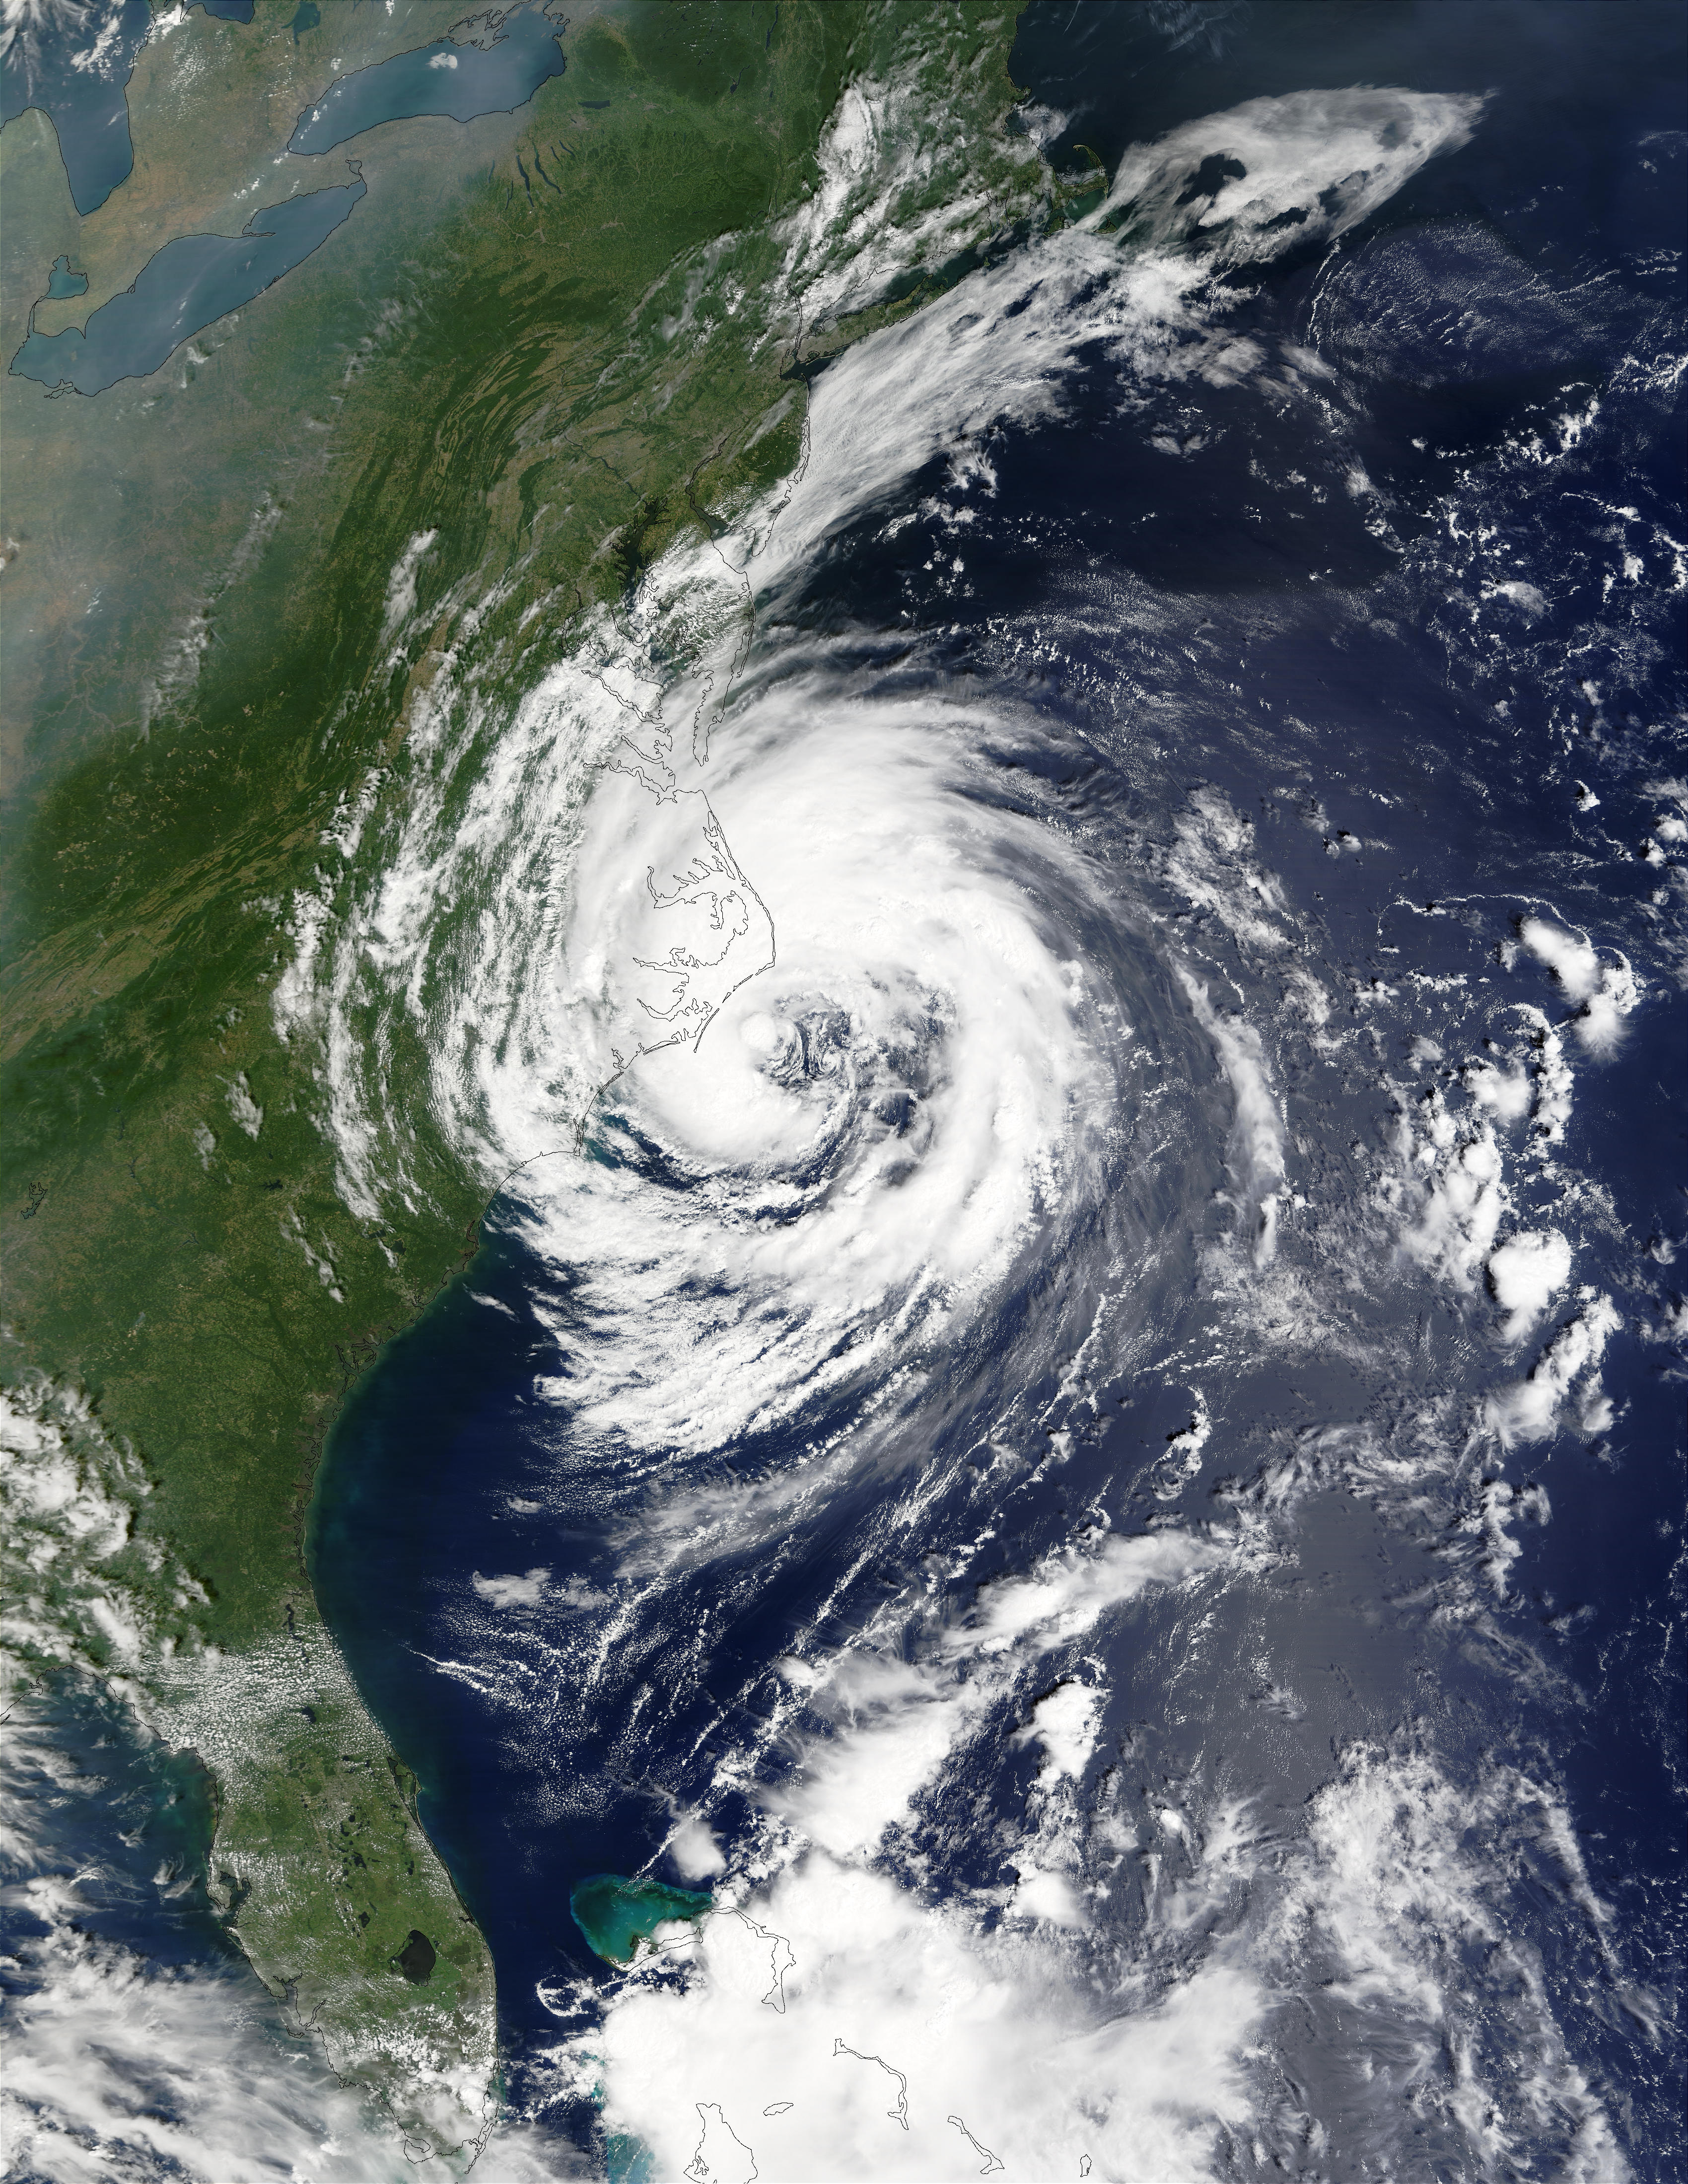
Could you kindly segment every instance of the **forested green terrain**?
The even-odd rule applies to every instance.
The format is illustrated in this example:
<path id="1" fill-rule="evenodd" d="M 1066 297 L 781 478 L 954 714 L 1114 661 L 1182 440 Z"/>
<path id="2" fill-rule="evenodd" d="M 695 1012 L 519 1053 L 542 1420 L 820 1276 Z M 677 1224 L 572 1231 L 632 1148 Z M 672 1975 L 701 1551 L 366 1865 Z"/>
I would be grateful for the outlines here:
<path id="1" fill-rule="evenodd" d="M 120 1680 L 164 1735 L 203 1758 L 217 1786 L 213 1897 L 259 1972 L 424 2148 L 473 2144 L 496 2077 L 491 1963 L 415 1819 L 414 1783 L 369 1719 L 316 1613 L 302 1561 L 302 1523 L 325 1435 L 351 1382 L 474 1250 L 487 1184 L 432 1117 L 422 1053 L 397 1046 L 382 1064 L 410 1131 L 407 1206 L 359 1211 L 323 1125 L 337 1067 L 312 1016 L 310 922 L 336 916 L 335 874 L 359 826 L 406 790 L 407 745 L 447 663 L 473 656 L 480 703 L 512 703 L 595 608 L 616 608 L 668 542 L 710 527 L 801 460 L 807 375 L 820 357 L 955 271 L 942 223 L 876 289 L 816 280 L 863 246 L 815 225 L 828 125 L 850 82 L 903 85 L 909 113 L 944 111 L 948 142 L 869 148 L 900 161 L 885 197 L 909 235 L 968 177 L 980 238 L 1035 208 L 1025 147 L 1006 136 L 1011 11 L 818 0 L 571 8 L 564 71 L 514 114 L 393 122 L 313 161 L 281 157 L 295 117 L 333 73 L 428 41 L 461 19 L 453 7 L 304 10 L 262 0 L 251 27 L 191 15 L 154 34 L 130 88 L 136 171 L 100 211 L 79 221 L 44 119 L 29 111 L 0 135 L 6 355 L 14 354 L 58 254 L 91 276 L 87 295 L 38 309 L 39 328 L 79 323 L 174 234 L 237 231 L 265 195 L 339 184 L 357 159 L 369 194 L 316 254 L 152 373 L 91 398 L 3 382 L 8 919 L 5 998 L 5 1359 L 20 1457 L 6 1474 L 7 1641 L 25 1674 L 57 1663 Z M 38 1481 L 55 1464 L 98 1520 L 70 1526 Z"/>

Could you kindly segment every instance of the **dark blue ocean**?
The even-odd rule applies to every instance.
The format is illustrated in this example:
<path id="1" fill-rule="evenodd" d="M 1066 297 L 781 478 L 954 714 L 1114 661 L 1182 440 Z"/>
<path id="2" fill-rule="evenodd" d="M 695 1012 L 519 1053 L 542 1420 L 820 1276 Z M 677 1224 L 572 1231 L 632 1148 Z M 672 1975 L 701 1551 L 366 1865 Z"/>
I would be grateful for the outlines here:
<path id="1" fill-rule="evenodd" d="M 1160 1028 L 1162 1066 L 1212 1078 L 1138 950 L 1143 916 L 1203 919 L 1153 872 L 1146 847 L 1200 790 L 1251 820 L 1252 855 L 1314 937 L 1306 964 L 1365 1032 L 1334 1068 L 1288 1034 L 1280 1050 L 1301 1190 L 1323 1214 L 1281 1247 L 1313 1262 L 1351 1215 L 1357 1243 L 1386 1131 L 1519 999 L 1568 1020 L 1549 978 L 1487 998 L 1538 913 L 1624 950 L 1646 985 L 1611 1061 L 1582 1069 L 1552 1177 L 1518 1186 L 1544 1219 L 1574 1171 L 1585 1210 L 1576 1278 L 1619 1301 L 1603 1368 L 1610 1419 L 1557 1425 L 1504 1465 L 1505 1497 L 1533 1510 L 1503 1592 L 1477 1576 L 1501 1457 L 1418 1496 L 1329 1473 L 1301 1507 L 1297 1568 L 1228 1602 L 1219 1658 L 1240 1664 L 1264 1630 L 1300 1695 L 1288 1718 L 1256 1707 L 1238 1668 L 1171 1699 L 1168 1624 L 1146 1614 L 1109 1653 L 1116 1760 L 1140 1802 L 1166 1782 L 1244 1778 L 1287 1836 L 1352 1737 L 1423 1741 L 1468 1788 L 1503 1763 L 1555 1786 L 1605 1918 L 1596 1934 L 1521 1836 L 1505 1912 L 1635 2176 L 1668 2178 L 1683 2162 L 1679 2042 L 1644 2029 L 1671 2020 L 1680 1959 L 1682 1371 L 1663 1332 L 1684 1218 L 1680 887 L 1652 850 L 1682 755 L 1682 500 L 1683 14 L 1673 6 L 1071 5 L 1022 17 L 1012 73 L 1063 124 L 1045 150 L 1072 170 L 1243 101 L 1360 82 L 1486 95 L 1481 126 L 1341 240 L 1234 276 L 1237 335 L 1318 353 L 1331 374 L 1323 411 L 1241 381 L 1122 402 L 1116 361 L 1080 354 L 1058 418 L 995 436 L 996 494 L 966 532 L 966 586 L 949 579 L 940 460 L 839 535 L 758 641 L 769 679 L 824 635 L 838 674 L 861 693 L 957 691 L 1015 722 L 989 755 L 1002 800 L 1056 814 L 1121 870 L 1132 916 L 1080 935 Z M 576 1428 L 567 1388 L 601 1326 L 576 1306 L 571 1267 L 532 1248 L 523 1202 L 494 1201 L 477 1258 L 356 1390 L 335 1433 L 315 1505 L 313 1581 L 372 1708 L 424 1785 L 422 1817 L 495 1953 L 513 2106 L 591 2148 L 594 2112 L 555 2079 L 554 2056 L 615 1982 L 570 1919 L 570 1888 L 592 1872 L 685 1878 L 663 1855 L 677 1809 L 703 1807 L 727 1850 L 755 1825 L 759 1784 L 720 1787 L 722 1758 L 750 1747 L 772 1783 L 790 1749 L 757 1741 L 799 1639 L 840 1646 L 978 1524 L 967 1454 L 995 1418 L 1046 1415 L 1060 1377 L 1025 1378 L 1057 1292 L 1094 1279 L 1108 1222 L 1101 1213 L 933 1371 L 877 1467 L 805 1505 L 776 1555 L 712 1546 L 650 1586 L 628 1578 L 628 1544 L 688 1496 L 769 1479 L 861 1407 L 860 1384 L 781 1431 L 650 1462 Z M 1091 1357 L 1070 1461 L 1013 1476 L 989 1547 L 937 1595 L 959 1617 L 983 1582 L 1031 1568 L 1104 1501 L 1128 1531 L 1236 1508 L 1286 1453 L 1362 1431 L 1405 1437 L 1419 1395 L 1490 1382 L 1465 1297 L 1384 1283 L 1357 1307 L 1405 1339 L 1384 1372 L 1345 1340 L 1226 1358 L 1219 1424 L 1167 1494 L 1164 1451 L 1191 1423 L 1190 1382 L 1172 1362 L 1216 1344 L 1223 1312 L 1198 1273 L 1227 1177 L 1219 1090 L 1199 1086 L 1196 1133 L 1140 1219 L 1152 1234 L 1136 1340 Z M 1460 2175 L 1491 2173 L 1452 2126 L 1371 2107 L 1302 2020 L 1281 2035 L 1329 2135 L 1309 2174 Z M 996 1820 L 1026 1797 L 1027 1770 L 1006 1748 L 994 1774 L 937 1792 L 921 1881 L 937 1900 L 989 1882 Z M 1493 2174 L 1571 2159 L 1564 2117 L 1518 2111 Z M 610 1663 L 582 1693 L 578 1602 L 627 1602 Z M 587 1156 L 654 1164 L 609 1089 Z M 1292 995 L 1240 950 L 1234 992 L 1287 1026 Z M 957 1481 L 890 1533 L 900 1462 Z M 1465 1943 L 1475 2039 L 1506 2037 L 1482 1998 L 1493 1933 Z M 1221 2134 L 1222 2173 L 1255 2174 L 1247 2131 Z"/>
<path id="2" fill-rule="evenodd" d="M 1472 128 L 1340 234 L 1226 266 L 1184 327 L 1188 370 L 1110 334 L 1069 344 L 1047 401 L 998 413 L 842 521 L 767 594 L 723 724 L 950 716 L 973 725 L 953 823 L 1122 1047 L 1081 1184 L 1045 1193 L 983 1302 L 914 1323 L 894 1292 L 838 1333 L 790 1400 L 755 1403 L 727 1382 L 669 1404 L 677 1334 L 738 1325 L 733 1251 L 778 1244 L 784 1202 L 665 1139 L 632 1078 L 603 1090 L 579 1139 L 492 1199 L 473 1260 L 353 1391 L 319 1474 L 308 1549 L 315 1593 L 376 1718 L 421 1783 L 421 1817 L 495 1957 L 510 2118 L 566 2173 L 665 2176 L 664 2083 L 684 2112 L 671 2144 L 787 2176 L 773 2133 L 831 2098 L 841 2052 L 890 2073 L 871 2157 L 838 2125 L 836 2175 L 910 2175 L 895 2107 L 919 2108 L 916 2020 L 999 2059 L 963 2090 L 956 2159 L 1006 2143 L 1036 2095 L 939 1931 L 992 1970 L 1039 2084 L 1069 2069 L 1084 2131 L 1007 2162 L 1009 2175 L 1672 2179 L 1682 2174 L 1684 1464 L 1688 770 L 1685 759 L 1685 28 L 1677 5 L 1039 1 L 1022 14 L 1011 67 L 1045 157 L 1071 176 L 1226 109 L 1366 85 L 1484 101 Z M 728 2090 L 685 1958 L 629 1975 L 593 1956 L 569 1910 L 573 1887 L 604 1872 L 727 1892 L 759 1925 L 800 1934 L 790 2009 L 731 2021 L 795 2042 L 818 1995 L 815 2052 L 780 2048 L 770 2102 Z M 935 976 L 921 1034 L 875 1065 L 847 1125 L 890 1145 L 870 1239 L 944 1146 L 922 1132 L 959 1034 Z M 776 1069 L 796 1092 L 841 1082 L 851 1027 L 832 993 L 791 994 L 765 973 Z M 729 1240 L 679 1272 L 604 1227 L 627 1205 L 661 1210 L 644 1234 Z M 775 1179 L 803 1207 L 827 1204 L 833 1139 Z M 622 1384 L 669 1430 L 604 1424 L 610 1357 Z M 1247 142 L 1287 162 L 1307 145 L 1274 105 Z M 1195 2027 L 1231 2014 L 1241 2062 L 1210 2066 Z M 1180 207 L 1245 178 L 1223 151 L 1194 172 Z M 952 1701 L 962 1725 L 929 1760 L 908 1756 Z M 1033 829 L 1059 849 L 1017 872 L 1001 848 Z M 776 1300 L 748 1379 L 791 1334 Z M 727 782 L 717 806 L 752 880 Z M 978 281 L 1028 245 L 1005 235 Z"/>

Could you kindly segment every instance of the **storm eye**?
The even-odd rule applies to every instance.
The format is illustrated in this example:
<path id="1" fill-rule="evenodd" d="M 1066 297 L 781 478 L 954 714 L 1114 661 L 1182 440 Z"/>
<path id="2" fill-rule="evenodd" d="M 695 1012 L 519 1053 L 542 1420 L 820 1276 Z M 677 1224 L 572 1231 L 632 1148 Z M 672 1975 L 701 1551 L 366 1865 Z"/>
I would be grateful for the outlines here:
<path id="1" fill-rule="evenodd" d="M 878 1118 L 894 1135 L 905 1135 L 915 1120 L 917 1105 L 914 1094 L 904 1089 L 900 1088 L 881 1094 L 874 1106 Z"/>
<path id="2" fill-rule="evenodd" d="M 775 1067 L 788 1056 L 795 1035 L 794 1026 L 785 1020 L 763 1011 L 747 1016 L 739 1025 L 739 1039 L 766 1071 Z"/>
<path id="3" fill-rule="evenodd" d="M 793 1090 L 805 1083 L 836 1077 L 852 1045 L 852 1024 L 844 1011 L 822 1006 L 793 1017 L 759 1011 L 743 1019 L 738 1034 L 762 1075 Z"/>

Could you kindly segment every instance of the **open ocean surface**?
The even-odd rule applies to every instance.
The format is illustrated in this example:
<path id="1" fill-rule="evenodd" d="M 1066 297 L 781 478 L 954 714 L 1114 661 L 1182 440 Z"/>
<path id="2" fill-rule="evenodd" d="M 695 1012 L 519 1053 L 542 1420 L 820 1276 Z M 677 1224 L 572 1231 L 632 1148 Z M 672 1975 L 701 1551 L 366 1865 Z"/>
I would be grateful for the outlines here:
<path id="1" fill-rule="evenodd" d="M 421 1785 L 421 1817 L 496 1958 L 510 2112 L 483 2174 L 676 2176 L 694 2148 L 708 2174 L 1108 2176 L 1673 2179 L 1688 2165 L 1682 2112 L 1685 1071 L 1685 15 L 1676 5 L 1060 4 L 1026 11 L 1011 64 L 1047 156 L 1065 170 L 1186 131 L 1141 183 L 1152 242 L 1245 182 L 1255 205 L 1170 303 L 1097 270 L 1071 233 L 1013 247 L 815 376 L 811 465 L 756 574 L 756 632 L 698 772 L 776 945 L 701 1042 L 636 1064 L 492 1202 L 479 1256 L 362 1381 L 333 1433 L 312 1514 L 311 1576 L 363 1694 Z M 619 1971 L 586 1947 L 569 1895 L 603 1872 L 715 1891 L 730 1911 L 655 1970 Z M 108 1911 L 110 1934 L 219 1990 L 240 1976 L 206 1913 L 143 1887 L 151 1847 Z M 86 1809 L 92 1847 L 125 1814 L 192 1812 L 192 1773 L 135 1755 Z M 343 2118 L 331 2174 L 385 2173 Z M 63 1751 L 121 1732 L 67 1702 Z M 747 1933 L 776 1974 L 772 2008 L 733 1953 Z M 1340 148 L 1346 130 L 1389 176 L 1368 195 Z M 276 2065 L 305 2103 L 309 2068 L 271 2027 Z"/>
<path id="2" fill-rule="evenodd" d="M 1383 1839 L 1357 1811 L 1334 1822 L 1386 1897 L 1403 1833 L 1425 1864 L 1401 1915 L 1425 1962 L 1336 2007 L 1327 1992 L 1281 2017 L 1270 2146 L 1312 2120 L 1328 2136 L 1308 2174 L 1485 2173 L 1457 2099 L 1460 2040 L 1494 2108 L 1494 2173 L 1603 2172 L 1564 2071 L 1581 2072 L 1639 2175 L 1668 2175 L 1682 2150 L 1671 2042 L 1648 2039 L 1634 1993 L 1671 1991 L 1680 1947 L 1680 1384 L 1650 1337 L 1682 1229 L 1680 995 L 1658 979 L 1681 896 L 1638 854 L 1660 817 L 1680 727 L 1681 19 L 1670 11 L 1562 7 L 1032 9 L 1014 73 L 1111 171 L 1134 143 L 1221 109 L 1366 82 L 1485 96 L 1470 140 L 1425 166 L 1331 252 L 1238 276 L 1229 332 L 1290 370 L 1220 369 L 1168 386 L 1081 337 L 1059 358 L 1058 410 L 988 434 L 989 493 L 959 491 L 946 448 L 852 515 L 765 615 L 744 703 L 850 709 L 961 703 L 982 731 L 967 796 L 1069 830 L 1106 878 L 1100 899 L 1038 905 L 1087 978 L 1132 1024 L 1141 1073 L 1121 1072 L 1116 1144 L 1064 1233 L 1050 1228 L 969 1331 L 920 1348 L 918 1388 L 888 1405 L 872 1370 L 785 1421 L 666 1447 L 581 1424 L 571 1389 L 609 1331 L 593 1302 L 591 1207 L 546 1224 L 507 1196 L 470 1271 L 369 1376 L 333 1439 L 317 1502 L 315 1580 L 373 1707 L 426 1785 L 424 1818 L 495 1952 L 513 2093 L 587 2131 L 592 2110 L 554 2058 L 617 1976 L 586 1947 L 568 1912 L 584 1875 L 697 1876 L 670 1854 L 677 1814 L 702 1813 L 732 1867 L 771 1803 L 856 1711 L 792 1732 L 779 1665 L 919 1615 L 961 1618 L 982 1585 L 1033 1569 L 1100 1513 L 1118 1534 L 1200 1529 L 1256 1496 L 1295 1502 L 1283 1561 L 1201 1595 L 1145 1599 L 1099 1646 L 1105 1724 L 1078 1803 L 1128 1810 L 1137 1842 L 1154 1845 L 1156 1798 L 1201 1813 L 1163 1853 L 1174 1860 L 1226 1799 L 1248 1802 L 1253 1852 L 1232 1877 L 1222 1929 L 1251 1887 L 1287 1886 L 1284 1846 L 1332 1782 L 1391 1769 Z M 1507 1450 L 1475 1447 L 1468 1412 L 1508 1375 L 1446 1150 L 1479 1142 L 1456 1089 L 1517 1042 L 1521 1008 L 1564 1023 L 1572 990 L 1518 944 L 1523 920 L 1620 950 L 1646 979 L 1613 1052 L 1576 1047 L 1575 1097 L 1562 1139 L 1508 1144 L 1501 1231 L 1574 1238 L 1576 1268 L 1517 1356 L 1519 1377 L 1596 1292 L 1623 1300 L 1604 1359 L 1605 1409 Z M 1011 1923 L 1016 1865 L 1006 1840 L 1038 1771 L 1003 1734 L 929 1784 L 902 1840 L 929 1899 Z M 1262 1218 L 1236 1091 L 1170 968 L 1182 928 L 1199 935 L 1217 986 L 1211 1006 L 1260 1028 L 1268 1101 L 1285 1115 L 1274 1266 L 1279 1295 L 1249 1306 L 1203 1262 Z M 585 1155 L 682 1207 L 703 1176 L 676 1160 L 615 1087 L 588 1129 Z M 872 1450 L 794 1498 L 777 1525 L 757 1507 L 782 1478 L 858 1432 Z M 1417 1280 L 1379 1251 L 1376 1209 L 1420 1190 Z M 1138 1875 L 1108 1901 L 1117 1945 L 1150 1955 Z M 1515 2051 L 1557 2034 L 1557 2082 L 1530 2086 Z M 1528 2034 L 1497 1957 L 1539 1965 Z M 802 1067 L 826 1068 L 824 993 L 808 995 Z M 1157 845 L 1184 841 L 1210 877 L 1182 894 Z M 1407 2056 L 1432 2031 L 1443 2052 L 1407 2107 Z M 1284 955 L 1220 898 L 1241 892 L 1291 943 Z M 1221 2133 L 1217 2166 L 1252 2173 L 1251 2128 Z M 1168 1444 L 1206 1418 L 1212 1430 L 1168 1475 Z M 1294 127 L 1266 117 L 1262 142 L 1292 164 Z M 1401 1450 L 1418 1436 L 1420 1474 L 1347 1443 Z M 1330 1012 L 1299 1011 L 1294 979 L 1317 981 Z"/>

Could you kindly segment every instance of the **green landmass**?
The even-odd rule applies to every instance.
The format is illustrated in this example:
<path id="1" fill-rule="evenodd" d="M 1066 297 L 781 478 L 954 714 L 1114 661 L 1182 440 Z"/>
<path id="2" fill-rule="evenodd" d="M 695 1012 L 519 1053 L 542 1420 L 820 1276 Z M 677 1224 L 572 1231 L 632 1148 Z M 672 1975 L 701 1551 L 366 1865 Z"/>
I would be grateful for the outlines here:
<path id="1" fill-rule="evenodd" d="M 305 158 L 282 152 L 299 116 L 336 79 L 437 38 L 463 20 L 461 0 L 402 0 L 395 8 L 345 7 L 326 10 L 324 23 L 295 38 L 287 9 L 270 10 L 253 26 L 175 8 L 154 11 L 158 31 L 139 53 L 127 91 L 135 165 L 127 181 L 79 223 L 72 262 L 88 279 L 87 291 L 74 299 L 48 299 L 37 306 L 36 328 L 47 336 L 75 324 L 129 286 L 148 259 L 169 241 L 189 233 L 238 234 L 258 209 L 345 179 L 342 156 Z"/>
<path id="2" fill-rule="evenodd" d="M 359 159 L 369 195 L 321 251 L 153 373 L 90 400 L 0 378 L 5 699 L 4 1373 L 13 1399 L 0 1480 L 11 1672 L 98 1675 L 209 1769 L 217 1792 L 213 1898 L 259 1974 L 351 2078 L 384 2100 L 414 2152 L 472 2153 L 497 2094 L 491 1960 L 416 1819 L 415 1782 L 366 1713 L 312 1599 L 301 1556 L 304 1517 L 325 1437 L 352 1383 L 475 1251 L 487 1180 L 440 1129 L 414 1035 L 380 1057 L 405 1138 L 405 1186 L 372 1205 L 346 1184 L 332 1128 L 337 1064 L 310 1011 L 309 918 L 335 919 L 354 817 L 403 803 L 417 722 L 471 661 L 482 705 L 511 704 L 598 610 L 616 611 L 668 543 L 711 530 L 799 461 L 812 362 L 916 301 L 1050 201 L 1034 157 L 1005 132 L 1012 10 L 837 0 L 639 1 L 570 11 L 564 73 L 515 114 L 390 124 L 309 165 L 319 187 Z M 298 32 L 293 0 L 261 0 L 250 27 L 187 15 L 142 56 L 131 94 L 136 172 L 99 213 L 77 220 L 51 129 L 31 110 L 0 131 L 0 337 L 81 322 L 172 234 L 242 226 L 302 106 L 345 68 L 438 36 L 460 8 L 332 9 Z M 818 201 L 827 125 L 850 82 L 897 86 L 905 116 L 872 237 L 904 237 L 893 280 L 851 285 L 861 237 L 826 237 L 795 267 L 786 222 Z M 413 539 L 431 533 L 401 629 L 390 626 L 387 586 Z M 58 257 L 90 275 L 86 295 L 42 304 Z"/>
<path id="3" fill-rule="evenodd" d="M 632 1964 L 661 1925 L 701 1921 L 713 1908 L 712 1894 L 681 1890 L 648 1878 L 632 1879 L 603 1873 L 588 1877 L 576 1886 L 571 1895 L 571 1914 L 593 1952 L 606 1961 L 621 1966 Z"/>

